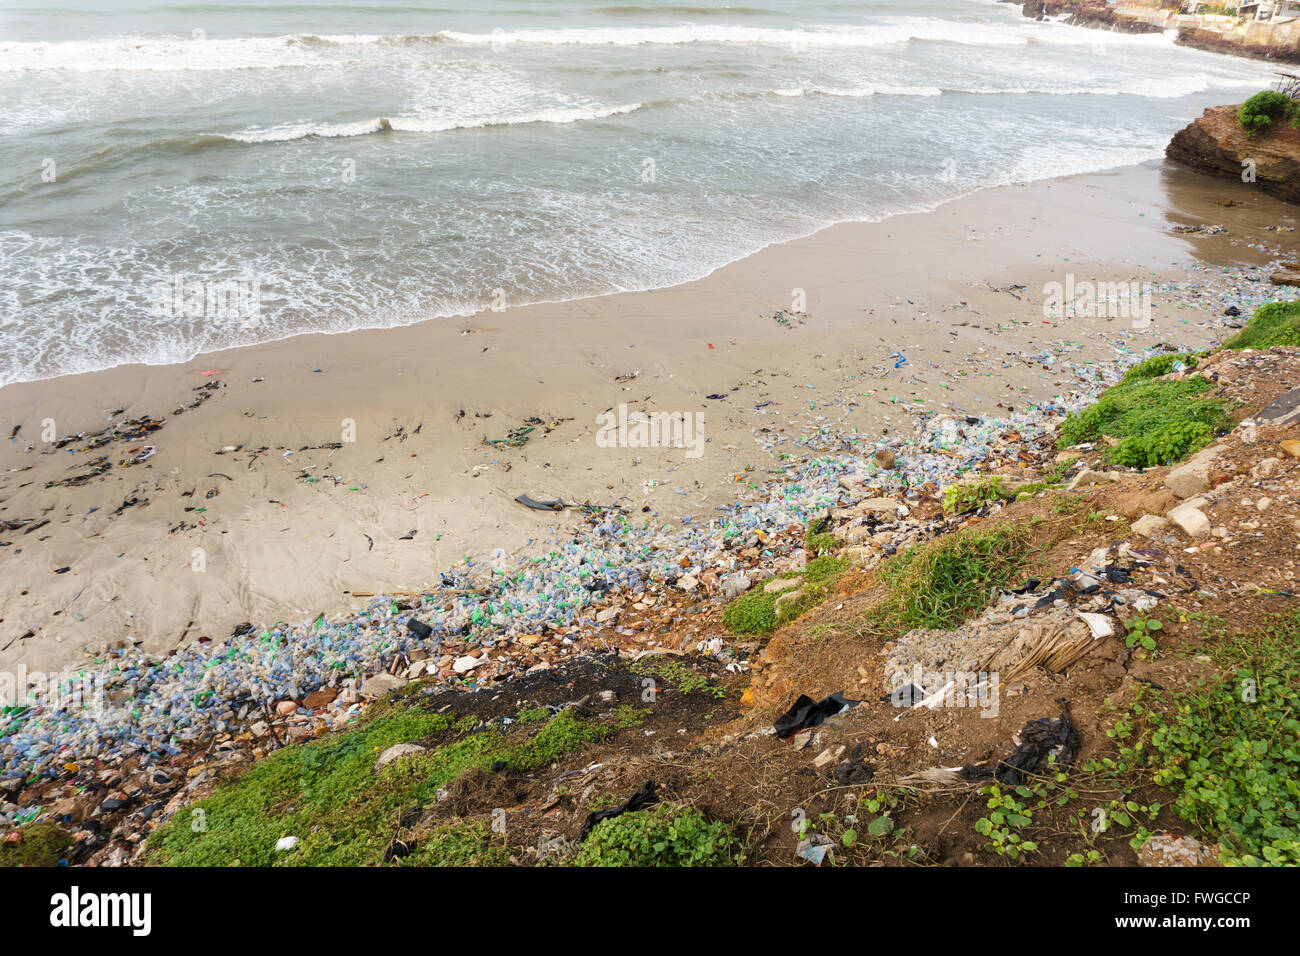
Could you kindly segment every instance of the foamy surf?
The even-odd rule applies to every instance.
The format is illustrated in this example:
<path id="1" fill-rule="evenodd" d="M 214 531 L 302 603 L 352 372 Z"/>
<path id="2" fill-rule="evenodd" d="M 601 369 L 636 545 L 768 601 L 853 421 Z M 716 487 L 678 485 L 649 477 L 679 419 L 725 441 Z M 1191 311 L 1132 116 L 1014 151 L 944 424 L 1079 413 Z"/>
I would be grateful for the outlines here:
<path id="1" fill-rule="evenodd" d="M 372 120 L 338 124 L 299 124 L 229 133 L 211 134 L 226 140 L 245 143 L 284 142 L 315 137 L 327 138 L 361 136 L 386 132 L 405 132 L 434 133 L 465 129 L 471 129 L 539 123 L 564 124 L 603 119 L 633 112 L 643 107 L 639 102 L 606 108 L 578 108 L 542 110 L 502 115 L 454 119 L 411 117 L 380 117 Z"/>
<path id="2" fill-rule="evenodd" d="M 207 7 L 202 30 L 188 33 L 192 10 L 167 0 L 133 0 L 118 35 L 102 35 L 91 16 L 70 35 L 66 17 L 0 11 L 0 164 L 19 172 L 0 183 L 0 290 L 0 384 L 133 362 L 167 363 L 210 351 L 312 332 L 338 333 L 476 312 L 502 298 L 508 306 L 688 282 L 769 244 L 809 234 L 828 224 L 923 210 L 989 185 L 1105 168 L 1158 156 L 1170 135 L 1206 107 L 1272 84 L 1269 66 L 1176 47 L 1166 36 L 1130 36 L 1027 20 L 1012 6 L 948 0 L 771 3 L 745 12 L 645 5 L 609 10 L 570 4 L 561 19 L 527 13 L 516 0 L 477 0 L 473 7 L 409 12 L 358 5 L 312 8 Z M 233 278 L 261 283 L 261 311 L 255 324 L 224 317 L 156 318 L 149 290 L 178 280 L 216 283 Z"/>

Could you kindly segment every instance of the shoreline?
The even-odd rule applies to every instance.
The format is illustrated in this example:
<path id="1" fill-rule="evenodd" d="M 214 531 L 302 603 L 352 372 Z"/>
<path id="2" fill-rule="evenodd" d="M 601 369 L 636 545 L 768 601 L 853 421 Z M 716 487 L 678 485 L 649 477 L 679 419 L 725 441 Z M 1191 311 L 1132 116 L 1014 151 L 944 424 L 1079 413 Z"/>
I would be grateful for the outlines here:
<path id="1" fill-rule="evenodd" d="M 1125 163 L 1082 172 L 1022 181 L 985 184 L 932 203 L 871 218 L 847 218 L 824 223 L 806 233 L 783 239 L 773 239 L 738 257 L 722 263 L 694 278 L 662 285 L 651 285 L 508 305 L 506 310 L 529 309 L 556 306 L 566 306 L 614 296 L 637 295 L 677 289 L 707 280 L 721 270 L 729 268 L 773 249 L 810 240 L 830 230 L 848 227 L 879 225 L 897 219 L 935 213 L 947 206 L 990 191 L 1018 189 L 1083 177 L 1100 175 L 1162 163 L 1163 151 L 1156 151 L 1148 159 L 1138 163 Z M 430 315 L 391 325 L 364 326 L 333 331 L 311 330 L 290 333 L 282 337 L 245 345 L 226 346 L 198 352 L 181 360 L 154 363 L 131 361 L 99 369 L 65 372 L 41 378 L 10 382 L 0 385 L 0 408 L 4 407 L 5 390 L 48 382 L 114 373 L 120 370 L 177 368 L 202 361 L 207 357 L 230 356 L 250 350 L 257 350 L 296 341 L 411 328 L 438 322 L 459 322 L 491 314 L 493 310 L 488 308 L 474 311 Z"/>
<path id="2" fill-rule="evenodd" d="M 4 427 L 22 426 L 0 460 L 0 521 L 46 519 L 37 534 L 6 530 L 0 664 L 38 669 L 73 666 L 118 642 L 157 656 L 201 639 L 220 640 L 238 623 L 333 616 L 358 607 L 358 594 L 421 590 L 455 568 L 478 574 L 515 556 L 537 555 L 572 535 L 572 516 L 531 511 L 513 502 L 516 495 L 619 507 L 674 528 L 707 520 L 719 506 L 758 491 L 758 478 L 786 467 L 782 458 L 844 448 L 835 432 L 890 446 L 920 408 L 932 414 L 991 414 L 1049 400 L 1066 384 L 1050 360 L 1024 361 L 1035 353 L 1093 362 L 1114 357 L 1114 325 L 1096 320 L 1068 326 L 1044 319 L 1038 288 L 1069 273 L 1115 281 L 1180 271 L 1174 263 L 1268 260 L 1249 243 L 1268 223 L 1296 222 L 1293 208 L 1240 186 L 1150 164 L 1023 186 L 979 191 L 931 212 L 836 226 L 756 254 L 683 286 L 482 313 L 464 321 L 301 337 L 207 356 L 198 366 L 131 366 L 0 389 Z M 596 449 L 597 415 L 622 404 L 635 409 L 702 414 L 707 445 L 697 460 L 676 449 Z M 120 410 L 115 420 L 166 416 L 166 425 L 146 438 L 112 444 L 108 471 L 78 487 L 40 488 L 73 475 L 95 455 L 27 444 L 51 417 L 60 436 L 104 427 L 104 412 Z M 1220 327 L 1211 315 L 1158 299 L 1154 334 L 1123 333 L 1141 350 L 1175 333 L 1185 345 L 1211 341 Z M 1211 214 L 1232 222 L 1228 236 L 1173 236 L 1165 226 L 1210 222 Z M 807 294 L 807 316 L 774 322 L 798 282 Z M 522 447 L 493 446 L 532 418 L 540 420 Z M 144 445 L 158 448 L 147 461 L 122 467 L 123 453 Z M 180 416 L 165 413 L 192 400 L 196 388 L 215 397 Z M 531 366 L 545 371 L 535 383 L 517 372 Z M 339 440 L 351 420 L 357 441 Z"/>

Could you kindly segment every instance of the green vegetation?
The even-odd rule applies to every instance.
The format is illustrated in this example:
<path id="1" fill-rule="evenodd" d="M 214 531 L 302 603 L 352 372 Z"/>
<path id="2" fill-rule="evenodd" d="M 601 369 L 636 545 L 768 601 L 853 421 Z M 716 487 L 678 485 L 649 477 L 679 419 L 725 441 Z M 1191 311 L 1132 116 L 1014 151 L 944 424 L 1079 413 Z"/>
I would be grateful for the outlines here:
<path id="1" fill-rule="evenodd" d="M 39 822 L 27 824 L 12 831 L 21 835 L 21 843 L 0 842 L 0 867 L 38 866 L 43 867 L 55 867 L 64 856 L 72 841 L 72 836 L 52 823 Z"/>
<path id="2" fill-rule="evenodd" d="M 890 596 L 873 608 L 860 627 L 863 632 L 886 638 L 896 636 L 914 628 L 951 629 L 987 606 L 991 592 L 1013 583 L 1027 557 L 1028 532 L 1013 523 L 968 528 L 911 548 L 891 558 L 881 569 L 881 579 L 892 588 Z"/>
<path id="3" fill-rule="evenodd" d="M 1157 690 L 1145 691 L 1162 706 L 1149 707 L 1140 699 L 1109 733 L 1120 746 L 1119 760 L 1105 759 L 1094 766 L 1118 776 L 1151 771 L 1153 782 L 1176 795 L 1171 808 L 1210 838 L 1219 840 L 1222 861 L 1230 865 L 1300 865 L 1300 660 L 1293 651 L 1300 638 L 1300 612 L 1294 612 L 1251 634 L 1226 635 L 1212 645 L 1212 655 L 1231 670 L 1223 675 L 1167 697 Z"/>
<path id="4" fill-rule="evenodd" d="M 1169 374 L 1180 364 L 1186 367 L 1182 371 L 1192 370 L 1197 366 L 1200 357 L 1194 353 L 1166 353 L 1149 358 L 1129 369 L 1122 377 L 1121 383 L 1131 383 L 1142 380 L 1156 378 Z"/>
<path id="5" fill-rule="evenodd" d="M 1248 138 L 1253 138 L 1262 130 L 1276 120 L 1289 121 L 1292 126 L 1300 127 L 1300 102 L 1278 91 L 1264 90 L 1250 97 L 1239 107 L 1237 117 Z"/>
<path id="6" fill-rule="evenodd" d="M 177 865 L 367 865 L 379 863 L 392 838 L 395 817 L 404 809 L 431 805 L 438 790 L 472 769 L 488 770 L 496 765 L 520 772 L 541 767 L 586 744 L 600 739 L 613 729 L 580 719 L 571 709 L 552 717 L 530 736 L 523 726 L 508 735 L 495 728 L 472 732 L 479 719 L 427 713 L 408 707 L 393 708 L 335 738 L 278 750 L 205 799 L 180 812 L 149 838 L 149 862 Z M 429 752 L 402 757 L 375 771 L 376 758 L 394 743 L 424 741 Z M 276 852 L 275 843 L 283 836 L 298 836 L 298 846 L 289 852 Z M 448 834 L 443 853 L 467 842 L 465 833 Z M 441 746 L 428 741 L 443 736 Z"/>
<path id="7" fill-rule="evenodd" d="M 830 551 L 840 546 L 840 541 L 825 530 L 829 526 L 831 519 L 829 513 L 810 521 L 805 531 L 805 546 L 807 551 L 812 554 L 817 554 Z"/>
<path id="8" fill-rule="evenodd" d="M 1125 622 L 1124 626 L 1128 632 L 1126 636 L 1126 646 L 1132 648 L 1139 645 L 1148 651 L 1154 651 L 1156 647 L 1156 642 L 1154 634 L 1163 628 L 1162 622 L 1154 618 L 1136 618 Z"/>
<path id="9" fill-rule="evenodd" d="M 628 812 L 595 825 L 571 865 L 608 867 L 635 866 L 673 867 L 736 865 L 739 848 L 727 825 L 719 821 L 710 822 L 699 810 L 675 804 L 665 804 L 652 809 Z"/>
<path id="10" fill-rule="evenodd" d="M 1014 498 L 1015 493 L 1006 490 L 1003 476 L 988 476 L 982 478 L 960 481 L 945 488 L 943 495 L 943 507 L 945 511 L 954 514 L 965 514 L 977 509 L 986 503 L 1000 499 Z"/>
<path id="11" fill-rule="evenodd" d="M 824 555 L 809 562 L 802 573 L 788 572 L 780 577 L 790 581 L 790 587 L 776 593 L 767 593 L 763 588 L 756 588 L 729 603 L 723 613 L 723 624 L 736 634 L 762 634 L 770 632 L 778 626 L 796 618 L 825 599 L 848 567 L 848 559 Z M 778 614 L 777 601 L 783 594 L 801 587 L 803 592 L 797 599 L 784 601 Z"/>
<path id="12" fill-rule="evenodd" d="M 420 866 L 449 867 L 453 866 L 484 867 L 504 866 L 509 864 L 510 852 L 501 835 L 493 834 L 487 825 L 481 822 L 469 822 L 444 826 L 421 838 L 415 851 L 400 860 L 403 866 Z"/>
<path id="13" fill-rule="evenodd" d="M 994 783 L 980 789 L 980 793 L 988 797 L 987 806 L 990 812 L 987 816 L 979 818 L 974 825 L 974 830 L 990 839 L 985 849 L 1017 861 L 1025 854 L 1038 850 L 1037 842 L 1023 838 L 1021 830 L 1033 824 L 1033 811 L 1028 802 L 1035 792 L 1029 787 L 1023 786 L 1013 789 L 1004 789 L 1000 784 Z"/>
<path id="14" fill-rule="evenodd" d="M 1264 349 L 1276 346 L 1300 346 L 1300 300 L 1288 302 L 1276 302 L 1267 304 L 1256 309 L 1250 321 L 1223 345 L 1223 349 Z"/>
<path id="15" fill-rule="evenodd" d="M 695 672 L 691 665 L 679 660 L 665 656 L 655 655 L 636 660 L 629 668 L 635 674 L 665 681 L 674 687 L 684 696 L 697 692 L 707 693 L 719 699 L 725 698 L 726 693 L 725 689 L 715 686 L 707 676 Z M 641 712 L 626 708 L 633 715 L 622 719 L 632 719 Z M 620 708 L 620 714 L 624 713 L 624 708 Z"/>
<path id="16" fill-rule="evenodd" d="M 1078 460 L 1080 456 L 1071 456 L 1055 463 L 1045 472 L 1041 480 L 1020 486 L 1016 492 L 1016 499 L 1021 500 L 1033 497 L 1037 493 L 1059 485 Z"/>
<path id="17" fill-rule="evenodd" d="M 1224 401 L 1203 395 L 1214 386 L 1206 379 L 1195 377 L 1181 380 L 1142 378 L 1117 384 L 1105 392 L 1095 404 L 1068 416 L 1061 427 L 1057 445 L 1066 447 L 1110 437 L 1122 440 L 1106 453 L 1111 462 L 1127 467 L 1147 467 L 1174 462 L 1212 442 L 1215 436 L 1229 427 Z"/>

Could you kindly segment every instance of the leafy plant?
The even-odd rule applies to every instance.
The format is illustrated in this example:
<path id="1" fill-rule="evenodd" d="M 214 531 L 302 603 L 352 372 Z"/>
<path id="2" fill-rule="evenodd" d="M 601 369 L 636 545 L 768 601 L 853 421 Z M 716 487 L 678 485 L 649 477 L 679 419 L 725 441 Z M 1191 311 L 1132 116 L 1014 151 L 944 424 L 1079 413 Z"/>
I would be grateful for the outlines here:
<path id="1" fill-rule="evenodd" d="M 1117 384 L 1105 392 L 1097 402 L 1085 409 L 1070 414 L 1062 424 L 1057 444 L 1064 447 L 1096 441 L 1108 436 L 1122 440 L 1107 453 L 1110 460 L 1119 465 L 1142 468 L 1171 463 L 1208 444 L 1230 425 L 1223 400 L 1203 396 L 1214 386 L 1207 379 L 1193 377 L 1180 380 L 1142 378 Z"/>
<path id="2" fill-rule="evenodd" d="M 737 863 L 738 845 L 726 824 L 719 821 L 709 821 L 698 809 L 674 804 L 665 804 L 651 809 L 629 812 L 600 822 L 594 827 L 581 848 L 571 861 L 571 865 L 611 867 L 632 866 L 729 866 Z"/>
<path id="3" fill-rule="evenodd" d="M 1288 302 L 1273 302 L 1257 308 L 1247 324 L 1223 344 L 1223 349 L 1264 349 L 1276 346 L 1300 346 L 1300 299 Z"/>
<path id="4" fill-rule="evenodd" d="M 1126 638 L 1126 646 L 1131 648 L 1139 644 L 1148 651 L 1154 651 L 1156 647 L 1156 642 L 1154 634 L 1163 628 L 1162 622 L 1154 618 L 1136 618 L 1125 622 L 1125 626 L 1128 631 Z"/>
<path id="5" fill-rule="evenodd" d="M 725 626 L 735 634 L 760 634 L 769 632 L 778 626 L 796 618 L 825 599 L 848 567 L 848 559 L 823 555 L 808 562 L 802 574 L 790 573 L 787 578 L 791 586 L 777 593 L 769 593 L 764 589 L 756 589 L 735 599 L 724 608 L 722 619 Z M 778 613 L 777 601 L 783 594 L 802 587 L 803 593 L 796 599 L 783 602 Z"/>
<path id="6" fill-rule="evenodd" d="M 989 814 L 976 820 L 974 830 L 989 839 L 986 849 L 1014 860 L 1038 849 L 1037 843 L 1021 837 L 1021 830 L 1033 824 L 1033 812 L 1025 801 L 1018 800 L 1017 796 L 1031 797 L 1032 791 L 1027 787 L 1018 787 L 1016 792 L 1004 789 L 1001 785 L 995 783 L 981 788 L 980 793 L 988 797 Z"/>
<path id="7" fill-rule="evenodd" d="M 1200 360 L 1196 353 L 1166 353 L 1149 358 L 1129 369 L 1121 379 L 1122 384 L 1147 379 L 1158 378 L 1171 373 L 1179 366 L 1183 366 L 1182 372 L 1194 369 Z"/>
<path id="8" fill-rule="evenodd" d="M 1291 125 L 1300 127 L 1300 102 L 1278 91 L 1266 90 L 1255 94 L 1246 100 L 1238 109 L 1237 117 L 1248 138 L 1253 138 L 1276 119 L 1290 121 Z"/>
<path id="9" fill-rule="evenodd" d="M 943 507 L 945 511 L 955 514 L 964 514 L 975 510 L 989 502 L 1014 496 L 1004 488 L 1004 480 L 1002 476 L 989 476 L 981 479 L 962 481 L 948 486 L 943 492 Z"/>

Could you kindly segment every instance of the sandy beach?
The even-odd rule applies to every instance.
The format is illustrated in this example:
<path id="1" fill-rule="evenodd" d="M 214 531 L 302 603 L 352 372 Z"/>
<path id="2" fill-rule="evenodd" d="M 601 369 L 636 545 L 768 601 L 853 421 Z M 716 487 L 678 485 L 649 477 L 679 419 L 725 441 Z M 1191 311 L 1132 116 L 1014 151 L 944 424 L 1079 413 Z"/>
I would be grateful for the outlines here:
<path id="1" fill-rule="evenodd" d="M 133 366 L 0 388 L 0 425 L 10 437 L 0 456 L 0 667 L 67 668 L 120 641 L 159 655 L 203 638 L 222 639 L 240 622 L 302 621 L 360 606 L 371 593 L 421 589 L 452 567 L 487 575 L 509 555 L 541 553 L 573 529 L 578 513 L 530 511 L 515 496 L 620 506 L 650 521 L 704 520 L 794 459 L 816 455 L 819 428 L 854 435 L 866 448 L 909 429 L 918 411 L 975 416 L 1050 400 L 1063 389 L 1049 355 L 1099 362 L 1161 344 L 1205 346 L 1225 333 L 1212 281 L 1220 267 L 1261 265 L 1296 251 L 1296 211 L 1249 188 L 1154 164 L 978 192 L 926 212 L 869 223 L 845 223 L 759 253 L 684 286 L 499 310 L 394 329 L 298 337 L 161 367 Z M 1072 276 L 1078 282 L 1153 282 L 1151 325 L 1137 330 L 1128 319 L 1045 316 L 1044 287 Z M 621 405 L 632 411 L 702 414 L 703 450 L 600 447 L 597 416 Z M 132 419 L 166 420 L 155 432 L 86 450 L 86 438 L 55 448 L 53 441 Z M 110 468 L 75 485 L 59 483 L 95 471 L 90 463 L 106 455 Z M 1222 235 L 1174 231 L 1222 224 Z M 524 444 L 502 442 L 532 422 Z M 1275 292 L 1260 275 L 1259 302 Z"/>

